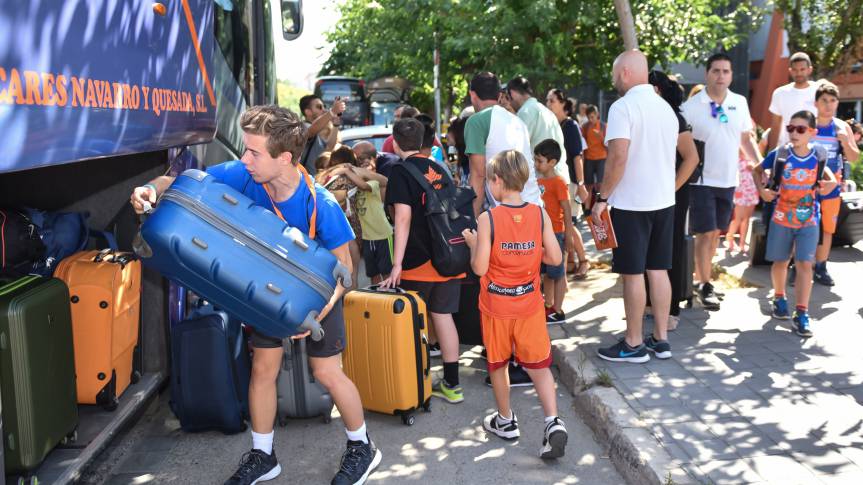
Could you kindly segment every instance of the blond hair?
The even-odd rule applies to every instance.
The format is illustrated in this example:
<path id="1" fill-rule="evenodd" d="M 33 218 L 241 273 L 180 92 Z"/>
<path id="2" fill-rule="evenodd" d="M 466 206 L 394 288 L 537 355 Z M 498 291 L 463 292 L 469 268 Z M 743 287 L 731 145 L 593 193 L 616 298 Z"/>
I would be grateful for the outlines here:
<path id="1" fill-rule="evenodd" d="M 239 123 L 242 130 L 248 134 L 264 136 L 268 139 L 266 145 L 269 155 L 275 158 L 286 152 L 291 153 L 294 166 L 299 163 L 306 141 L 307 131 L 304 124 L 295 113 L 287 109 L 274 105 L 259 105 L 248 108 L 241 117 Z"/>
<path id="2" fill-rule="evenodd" d="M 530 167 L 524 155 L 516 150 L 507 150 L 499 153 L 492 158 L 487 164 L 487 178 L 491 180 L 497 179 L 501 179 L 505 188 L 512 191 L 521 192 L 529 179 L 530 173 Z"/>

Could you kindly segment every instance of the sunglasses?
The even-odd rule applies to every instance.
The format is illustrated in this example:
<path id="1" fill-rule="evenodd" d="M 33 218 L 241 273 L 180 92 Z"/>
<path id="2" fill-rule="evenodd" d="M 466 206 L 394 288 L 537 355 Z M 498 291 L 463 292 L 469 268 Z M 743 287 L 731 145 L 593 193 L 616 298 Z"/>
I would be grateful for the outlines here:
<path id="1" fill-rule="evenodd" d="M 790 125 L 790 124 L 785 127 L 788 133 L 792 133 L 796 131 L 799 134 L 804 134 L 810 130 L 811 129 L 807 126 L 797 125 Z"/>
<path id="2" fill-rule="evenodd" d="M 727 115 L 724 111 L 721 105 L 718 104 L 713 101 L 710 102 L 711 110 L 711 116 L 718 119 L 721 123 L 728 123 L 729 119 Z"/>

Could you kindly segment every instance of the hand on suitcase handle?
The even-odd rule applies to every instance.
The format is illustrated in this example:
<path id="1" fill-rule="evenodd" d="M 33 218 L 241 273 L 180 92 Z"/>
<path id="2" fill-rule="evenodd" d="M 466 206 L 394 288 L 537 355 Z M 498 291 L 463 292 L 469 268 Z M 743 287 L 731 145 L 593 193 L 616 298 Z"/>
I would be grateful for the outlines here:
<path id="1" fill-rule="evenodd" d="M 311 311 L 306 317 L 303 322 L 298 328 L 306 331 L 305 334 L 311 336 L 312 340 L 319 341 L 323 338 L 325 333 L 318 319 L 319 313 L 316 311 Z M 302 338 L 306 335 L 301 336 L 294 336 L 298 339 Z"/>

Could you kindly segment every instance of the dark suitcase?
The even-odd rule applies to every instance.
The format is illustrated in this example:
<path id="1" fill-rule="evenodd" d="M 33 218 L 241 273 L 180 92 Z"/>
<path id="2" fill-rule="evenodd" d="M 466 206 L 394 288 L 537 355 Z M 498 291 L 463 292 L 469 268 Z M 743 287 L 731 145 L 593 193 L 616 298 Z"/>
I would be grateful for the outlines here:
<path id="1" fill-rule="evenodd" d="M 171 407 L 183 430 L 192 432 L 210 430 L 218 430 L 228 434 L 246 430 L 245 420 L 248 416 L 248 391 L 251 369 L 248 347 L 240 322 L 229 318 L 227 314 L 206 305 L 194 312 L 190 318 L 174 326 L 171 330 L 172 369 L 171 378 Z"/>
<path id="2" fill-rule="evenodd" d="M 765 265 L 773 264 L 766 259 L 767 228 L 764 222 L 761 218 L 753 218 L 751 221 L 751 232 L 749 242 L 750 262 L 750 266 Z"/>
<path id="3" fill-rule="evenodd" d="M 483 345 L 481 326 L 481 319 L 478 304 L 480 288 L 478 278 L 471 272 L 461 281 L 460 298 L 458 311 L 452 315 L 456 326 L 459 338 L 459 343 L 463 345 Z"/>
<path id="4" fill-rule="evenodd" d="M 857 191 L 855 192 L 848 192 L 840 194 L 842 201 L 837 222 L 837 229 L 833 239 L 833 246 L 851 246 L 863 239 L 863 191 Z"/>
<path id="5" fill-rule="evenodd" d="M 4 460 L 7 473 L 25 473 L 35 469 L 56 445 L 74 436 L 78 421 L 71 316 L 68 287 L 59 279 L 27 276 L 0 287 L 0 392 L 2 396 Z"/>
<path id="6" fill-rule="evenodd" d="M 682 290 L 677 303 L 682 302 L 686 302 L 687 307 L 692 307 L 694 292 L 694 266 L 695 238 L 691 235 L 686 235 L 684 240 L 685 242 L 685 258 L 674 263 L 681 265 L 679 271 L 675 271 L 675 276 L 681 279 L 677 282 Z"/>
<path id="7" fill-rule="evenodd" d="M 314 378 L 310 370 L 305 339 L 285 339 L 283 361 L 277 381 L 277 404 L 279 425 L 285 426 L 288 418 L 307 418 L 322 416 L 325 423 L 330 423 L 333 405 L 332 398 L 328 391 L 318 382 Z"/>
<path id="8" fill-rule="evenodd" d="M 338 278 L 350 286 L 351 272 L 338 262 L 334 255 L 297 229 L 289 227 L 277 216 L 230 187 L 217 182 L 215 178 L 199 170 L 186 170 L 163 195 L 157 208 L 141 227 L 142 244 L 136 245 L 143 262 L 203 297 L 228 313 L 265 334 L 282 338 L 312 330 L 312 339 L 322 338 L 322 330 L 315 317 L 332 296 Z"/>

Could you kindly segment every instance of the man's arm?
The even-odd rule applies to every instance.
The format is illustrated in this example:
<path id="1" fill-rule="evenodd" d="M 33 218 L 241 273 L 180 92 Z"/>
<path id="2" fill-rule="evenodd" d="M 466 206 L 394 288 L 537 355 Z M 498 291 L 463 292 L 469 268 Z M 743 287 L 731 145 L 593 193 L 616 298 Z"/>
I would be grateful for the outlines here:
<path id="1" fill-rule="evenodd" d="M 398 286 L 401 280 L 402 266 L 406 250 L 407 240 L 409 236 L 410 226 L 412 215 L 411 208 L 408 204 L 394 203 L 394 241 L 393 268 L 389 277 L 379 285 L 383 288 L 390 288 Z"/>
<path id="2" fill-rule="evenodd" d="M 307 136 L 310 138 L 317 135 L 332 121 L 338 118 L 339 114 L 343 113 L 346 109 L 346 105 L 344 101 L 340 99 L 334 100 L 334 102 L 332 107 L 314 120 L 307 131 Z"/>
<path id="3" fill-rule="evenodd" d="M 763 159 L 757 146 L 754 134 L 750 129 L 741 133 L 741 147 L 748 160 L 752 160 L 759 164 Z"/>
<path id="4" fill-rule="evenodd" d="M 332 309 L 341 299 L 347 290 L 342 284 L 341 281 L 338 281 L 333 295 L 329 301 L 319 314 L 317 318 L 318 321 L 322 321 Z M 339 262 L 347 268 L 348 274 L 350 274 L 352 270 L 352 262 L 348 243 L 347 242 L 329 251 L 334 255 L 335 255 Z M 308 333 L 297 336 L 301 338 Z"/>
<path id="5" fill-rule="evenodd" d="M 576 176 L 577 180 L 571 182 L 577 185 L 577 195 L 585 204 L 589 196 L 586 188 L 584 184 L 585 177 L 584 176 L 584 160 L 582 155 L 577 155 L 574 159 Z"/>
<path id="6" fill-rule="evenodd" d="M 130 198 L 130 202 L 137 214 L 144 214 L 146 204 L 151 208 L 155 206 L 158 198 L 174 181 L 176 177 L 170 176 L 159 176 L 143 186 L 134 188 Z"/>
<path id="7" fill-rule="evenodd" d="M 852 128 L 847 123 L 843 122 L 840 127 L 837 121 L 838 129 L 837 138 L 838 138 L 842 147 L 844 158 L 852 164 L 857 163 L 860 157 L 860 150 L 855 141 L 854 140 L 854 136 Z"/>
<path id="8" fill-rule="evenodd" d="M 766 188 L 763 182 L 764 169 L 762 164 L 757 164 L 755 168 L 752 170 L 751 175 L 753 181 L 758 190 L 760 197 L 767 202 L 770 202 L 774 200 L 778 194 L 778 192 Z"/>
<path id="9" fill-rule="evenodd" d="M 374 180 L 378 182 L 381 188 L 386 187 L 388 181 L 387 177 L 383 175 L 367 169 L 362 167 L 353 167 L 352 169 L 366 180 Z"/>
<path id="10" fill-rule="evenodd" d="M 625 138 L 617 138 L 609 141 L 608 146 L 606 163 L 600 191 L 600 197 L 607 200 L 613 193 L 623 176 L 628 155 L 630 140 Z M 607 202 L 601 202 L 597 200 L 593 205 L 592 210 L 593 221 L 600 221 L 600 215 L 607 207 Z"/>
<path id="11" fill-rule="evenodd" d="M 469 158 L 470 168 L 469 182 L 475 193 L 476 197 L 473 202 L 474 214 L 478 217 L 482 208 L 485 198 L 486 166 L 486 159 L 485 155 L 479 154 L 470 154 Z"/>
<path id="12" fill-rule="evenodd" d="M 686 131 L 678 135 L 677 150 L 680 153 L 683 160 L 681 165 L 677 171 L 675 185 L 675 190 L 679 190 L 689 179 L 699 163 L 699 159 L 693 136 L 690 131 Z"/>
<path id="13" fill-rule="evenodd" d="M 776 147 L 779 137 L 780 132 L 783 128 L 781 125 L 782 121 L 782 117 L 778 115 L 771 112 L 771 118 L 770 131 L 768 135 L 767 152 L 771 151 Z"/>
<path id="14" fill-rule="evenodd" d="M 819 185 L 820 186 L 819 190 L 821 195 L 827 195 L 835 189 L 837 185 L 837 180 L 835 176 L 830 168 L 825 166 L 823 173 L 822 180 Z"/>

